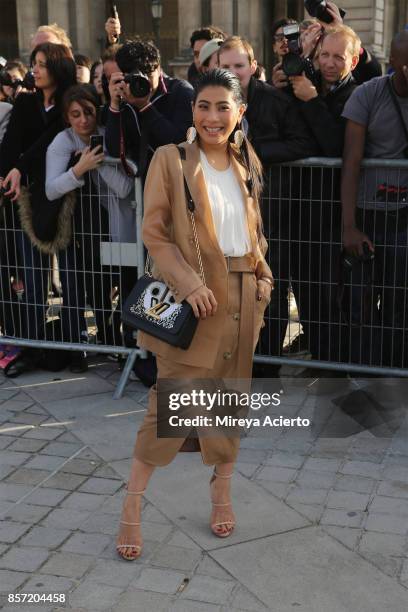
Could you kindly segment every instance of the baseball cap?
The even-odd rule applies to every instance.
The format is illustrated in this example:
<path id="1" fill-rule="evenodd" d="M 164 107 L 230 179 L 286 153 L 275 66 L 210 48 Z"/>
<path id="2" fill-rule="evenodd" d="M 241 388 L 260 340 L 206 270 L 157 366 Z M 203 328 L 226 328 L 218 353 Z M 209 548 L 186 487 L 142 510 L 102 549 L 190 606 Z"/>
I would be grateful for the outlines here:
<path id="1" fill-rule="evenodd" d="M 214 52 L 218 51 L 219 48 L 224 41 L 223 39 L 219 38 L 215 38 L 206 42 L 201 49 L 199 55 L 199 60 L 200 64 L 203 64 Z"/>

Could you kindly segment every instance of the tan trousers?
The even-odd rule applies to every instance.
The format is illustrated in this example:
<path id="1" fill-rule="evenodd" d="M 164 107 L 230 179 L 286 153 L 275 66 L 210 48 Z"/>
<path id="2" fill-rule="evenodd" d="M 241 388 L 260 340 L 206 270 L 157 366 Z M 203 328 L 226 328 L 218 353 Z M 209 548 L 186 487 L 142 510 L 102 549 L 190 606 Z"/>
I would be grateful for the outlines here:
<path id="1" fill-rule="evenodd" d="M 232 379 L 237 378 L 250 379 L 253 355 L 258 339 L 267 301 L 256 301 L 256 280 L 253 273 L 245 272 L 230 272 L 228 276 L 228 314 L 215 363 L 212 369 L 194 367 L 167 361 L 157 354 L 158 379 Z M 184 443 L 184 438 L 157 438 L 157 393 L 156 385 L 150 389 L 148 407 L 144 420 L 138 432 L 133 456 L 145 463 L 157 466 L 164 466 L 171 462 Z M 200 448 L 204 465 L 235 462 L 239 450 L 240 438 L 223 436 L 200 436 L 198 431 Z M 248 342 L 248 331 L 252 341 Z M 243 323 L 247 328 L 243 333 Z"/>

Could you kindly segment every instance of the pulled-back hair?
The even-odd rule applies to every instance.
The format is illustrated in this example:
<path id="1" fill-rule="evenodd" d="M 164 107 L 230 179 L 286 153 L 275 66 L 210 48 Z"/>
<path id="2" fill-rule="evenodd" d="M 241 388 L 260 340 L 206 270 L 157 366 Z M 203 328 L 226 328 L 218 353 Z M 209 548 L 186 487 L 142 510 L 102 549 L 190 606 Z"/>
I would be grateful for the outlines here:
<path id="1" fill-rule="evenodd" d="M 59 107 L 61 106 L 62 98 L 66 90 L 77 82 L 76 73 L 76 67 L 71 50 L 66 45 L 51 43 L 43 43 L 36 46 L 32 52 L 30 60 L 31 66 L 34 62 L 37 54 L 42 51 L 46 58 L 46 67 L 55 84 L 56 88 L 54 96 L 54 104 Z"/>
<path id="2" fill-rule="evenodd" d="M 258 214 L 258 234 L 260 235 L 262 231 L 262 219 L 259 204 L 263 186 L 263 170 L 261 162 L 244 132 L 244 139 L 242 147 L 239 150 L 235 145 L 230 148 L 236 158 L 246 167 L 249 176 L 248 187 L 250 192 L 255 201 Z M 216 68 L 205 73 L 199 78 L 195 86 L 193 102 L 195 104 L 200 93 L 207 87 L 222 87 L 231 92 L 235 103 L 239 106 L 245 103 L 240 82 L 238 78 L 231 72 L 224 69 Z M 231 144 L 233 142 L 235 131 L 240 127 L 237 125 L 230 137 Z"/>

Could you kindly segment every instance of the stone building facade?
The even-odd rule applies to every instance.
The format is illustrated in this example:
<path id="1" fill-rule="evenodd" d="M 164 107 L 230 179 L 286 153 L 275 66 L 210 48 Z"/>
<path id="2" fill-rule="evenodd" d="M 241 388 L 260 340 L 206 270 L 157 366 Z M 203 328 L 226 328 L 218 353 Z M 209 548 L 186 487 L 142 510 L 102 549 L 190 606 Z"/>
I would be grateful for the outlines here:
<path id="1" fill-rule="evenodd" d="M 190 60 L 189 51 L 189 38 L 192 31 L 202 25 L 213 23 L 223 28 L 226 32 L 243 35 L 251 41 L 261 62 L 269 64 L 271 54 L 270 27 L 274 20 L 285 15 L 301 19 L 305 16 L 302 0 L 163 0 L 163 15 L 160 26 L 160 44 L 165 66 L 171 71 L 180 73 Z M 30 36 L 40 24 L 56 22 L 68 31 L 75 50 L 95 58 L 99 56 L 104 46 L 104 23 L 108 15 L 111 3 L 107 0 L 0 0 L 0 56 L 28 58 L 30 47 Z M 408 0 L 341 0 L 341 6 L 347 11 L 346 22 L 359 33 L 365 46 L 374 51 L 379 59 L 385 63 L 388 57 L 390 42 L 394 33 L 405 26 L 408 21 Z M 150 0 L 115 0 L 125 35 L 139 34 L 145 36 L 153 36 L 153 26 Z"/>

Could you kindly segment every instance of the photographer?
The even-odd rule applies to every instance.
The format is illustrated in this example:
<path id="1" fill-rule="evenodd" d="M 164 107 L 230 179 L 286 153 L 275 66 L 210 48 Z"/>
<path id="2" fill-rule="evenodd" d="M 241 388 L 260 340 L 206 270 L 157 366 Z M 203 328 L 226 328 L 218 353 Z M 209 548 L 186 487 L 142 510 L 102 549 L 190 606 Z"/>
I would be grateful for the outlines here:
<path id="1" fill-rule="evenodd" d="M 192 112 L 191 103 L 193 96 L 193 89 L 187 82 L 165 76 L 160 67 L 160 53 L 153 43 L 136 40 L 125 43 L 116 54 L 116 61 L 121 71 L 111 74 L 109 85 L 111 102 L 106 125 L 106 142 L 109 153 L 116 158 L 121 156 L 121 131 L 124 138 L 125 149 L 129 157 L 137 163 L 139 174 L 144 179 L 152 156 L 157 147 L 172 143 L 182 142 L 185 138 L 187 130 L 192 125 Z"/>
<path id="2" fill-rule="evenodd" d="M 311 67 L 315 66 L 318 70 L 318 58 L 320 51 L 320 46 L 327 29 L 343 25 L 343 19 L 345 12 L 337 7 L 335 3 L 330 1 L 324 2 L 321 0 L 305 0 L 305 7 L 314 18 L 311 20 L 306 20 L 300 24 L 299 53 Z M 359 56 L 358 60 L 352 71 L 355 82 L 360 84 L 369 80 L 382 74 L 381 65 L 371 52 L 371 55 L 368 50 L 360 47 Z M 284 68 L 282 61 L 273 68 L 272 77 L 272 84 L 279 89 L 284 89 L 287 93 L 291 93 L 290 85 L 288 75 Z M 307 29 L 303 26 L 309 23 Z M 283 27 L 283 33 L 288 28 Z"/>
<path id="3" fill-rule="evenodd" d="M 266 188 L 263 195 L 262 215 L 266 237 L 269 243 L 269 263 L 275 278 L 275 284 L 265 328 L 261 332 L 260 347 L 262 354 L 280 355 L 285 335 L 288 308 L 288 292 L 290 273 L 289 233 L 290 223 L 290 198 L 300 198 L 300 173 L 298 169 L 274 167 L 266 168 L 270 164 L 305 158 L 317 153 L 317 147 L 302 118 L 293 99 L 266 83 L 258 80 L 254 76 L 257 65 L 251 45 L 245 39 L 238 37 L 230 37 L 222 45 L 219 52 L 220 67 L 231 71 L 239 77 L 247 107 L 244 119 L 248 125 L 248 137 L 265 167 L 267 174 Z M 274 377 L 279 368 L 271 366 L 255 366 L 254 375 Z"/>
<path id="4" fill-rule="evenodd" d="M 0 81 L 0 90 L 4 97 L 4 101 L 13 104 L 16 96 L 24 90 L 24 81 L 28 71 L 25 65 L 21 62 L 17 60 L 13 61 L 8 61 L 3 70 L 1 70 Z M 9 84 L 5 83 L 9 80 Z"/>
<path id="5" fill-rule="evenodd" d="M 319 70 L 314 83 L 303 74 L 299 76 L 289 77 L 294 96 L 299 100 L 299 109 L 312 132 L 323 154 L 329 157 L 337 157 L 342 155 L 344 138 L 345 121 L 342 117 L 342 111 L 347 100 L 356 86 L 352 73 L 359 60 L 361 42 L 356 33 L 347 26 L 341 25 L 326 29 L 318 59 Z"/>
<path id="6" fill-rule="evenodd" d="M 346 358 L 352 361 L 396 367 L 407 367 L 407 322 L 406 289 L 408 282 L 407 257 L 408 253 L 407 238 L 408 207 L 407 202 L 408 172 L 400 169 L 372 168 L 360 169 L 362 158 L 403 159 L 408 157 L 408 31 L 403 31 L 394 37 L 391 47 L 390 63 L 395 72 L 392 76 L 387 75 L 373 80 L 356 89 L 345 106 L 343 116 L 347 121 L 344 152 L 341 196 L 343 215 L 343 244 L 347 253 L 360 260 L 375 252 L 374 263 L 353 266 L 353 284 L 348 308 L 350 312 L 352 329 L 348 330 L 349 339 Z M 367 274 L 370 269 L 372 278 L 367 297 Z"/>
<path id="7" fill-rule="evenodd" d="M 300 202 L 293 201 L 291 215 L 292 238 L 291 242 L 292 284 L 303 329 L 303 340 L 314 359 L 328 359 L 339 360 L 339 330 L 334 298 L 336 294 L 336 284 L 339 254 L 341 215 L 339 203 L 340 171 L 336 169 L 314 167 L 304 171 L 302 192 Z M 360 40 L 353 30 L 342 24 L 326 29 L 318 59 L 318 69 L 313 82 L 304 75 L 289 77 L 294 95 L 298 101 L 298 108 L 319 146 L 321 156 L 340 157 L 343 151 L 345 124 L 342 114 L 345 103 L 357 86 L 351 72 L 359 60 Z"/>
<path id="8" fill-rule="evenodd" d="M 227 39 L 219 49 L 219 62 L 220 68 L 230 70 L 239 78 L 247 104 L 245 118 L 248 124 L 248 136 L 263 164 L 295 160 L 309 156 L 316 152 L 316 148 L 292 100 L 266 83 L 255 78 L 255 73 L 257 65 L 252 47 L 246 39 L 236 36 Z"/>

